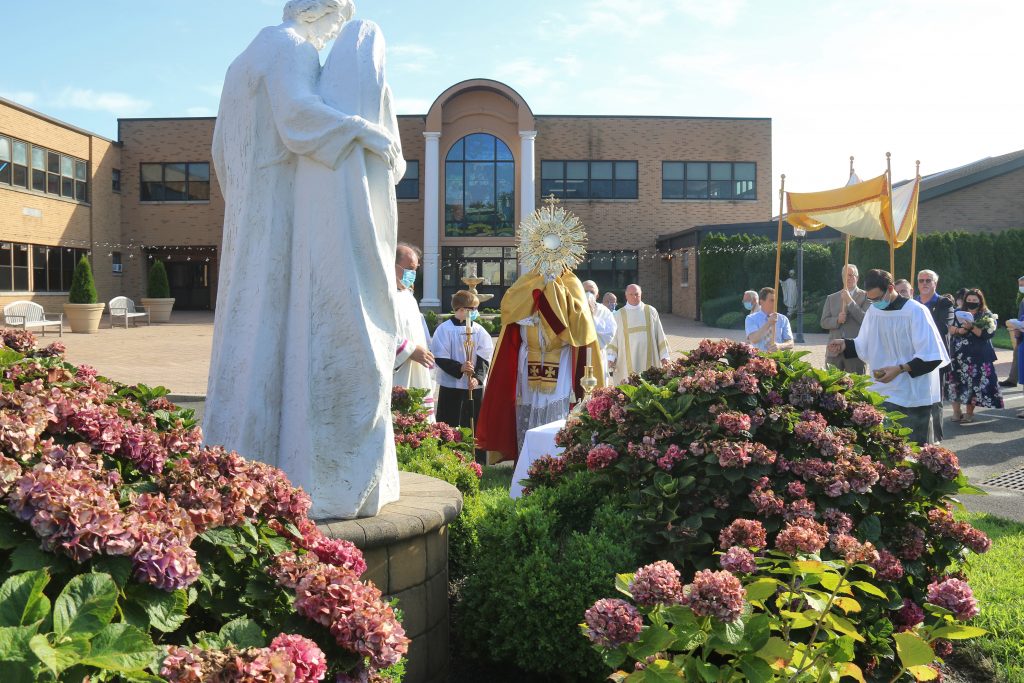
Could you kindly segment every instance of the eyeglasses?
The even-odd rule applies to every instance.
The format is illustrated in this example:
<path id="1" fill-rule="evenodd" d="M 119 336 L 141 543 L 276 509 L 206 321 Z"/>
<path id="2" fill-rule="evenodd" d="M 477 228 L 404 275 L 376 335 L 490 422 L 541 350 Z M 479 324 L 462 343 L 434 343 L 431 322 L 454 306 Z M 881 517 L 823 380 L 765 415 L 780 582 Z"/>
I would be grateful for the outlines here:
<path id="1" fill-rule="evenodd" d="M 918 278 L 917 282 L 920 283 L 930 283 L 934 281 L 930 278 Z"/>

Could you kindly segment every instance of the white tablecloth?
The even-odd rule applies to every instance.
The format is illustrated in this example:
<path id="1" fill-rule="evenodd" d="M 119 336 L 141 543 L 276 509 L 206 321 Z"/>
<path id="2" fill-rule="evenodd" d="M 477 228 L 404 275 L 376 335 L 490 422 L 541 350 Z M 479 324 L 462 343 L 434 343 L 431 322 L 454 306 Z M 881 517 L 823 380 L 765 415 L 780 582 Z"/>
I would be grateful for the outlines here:
<path id="1" fill-rule="evenodd" d="M 564 426 L 566 421 L 563 419 L 528 430 L 525 435 L 523 447 L 516 465 L 510 490 L 510 497 L 514 499 L 522 496 L 522 488 L 520 481 L 527 478 L 530 465 L 539 458 L 545 455 L 559 455 L 563 449 L 555 444 L 555 436 Z"/>

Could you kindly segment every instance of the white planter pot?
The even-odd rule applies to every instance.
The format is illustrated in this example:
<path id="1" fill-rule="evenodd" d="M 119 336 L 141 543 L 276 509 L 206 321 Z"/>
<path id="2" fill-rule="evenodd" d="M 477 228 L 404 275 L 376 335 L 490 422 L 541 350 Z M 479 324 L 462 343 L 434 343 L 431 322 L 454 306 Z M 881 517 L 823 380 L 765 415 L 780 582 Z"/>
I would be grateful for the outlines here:
<path id="1" fill-rule="evenodd" d="M 104 303 L 88 304 L 77 304 L 65 303 L 63 307 L 65 319 L 68 323 L 73 333 L 95 334 L 98 330 L 100 321 L 105 307 Z"/>
<path id="2" fill-rule="evenodd" d="M 175 298 L 147 298 L 145 297 L 140 300 L 142 305 L 150 314 L 150 320 L 154 323 L 164 323 L 168 322 L 175 302 Z"/>

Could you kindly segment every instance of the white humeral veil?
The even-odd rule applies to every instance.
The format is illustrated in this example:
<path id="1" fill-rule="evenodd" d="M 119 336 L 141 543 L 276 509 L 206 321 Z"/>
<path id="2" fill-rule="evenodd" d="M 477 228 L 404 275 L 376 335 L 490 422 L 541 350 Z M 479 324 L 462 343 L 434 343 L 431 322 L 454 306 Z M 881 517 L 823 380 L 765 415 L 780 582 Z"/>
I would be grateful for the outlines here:
<path id="1" fill-rule="evenodd" d="M 399 498 L 398 471 L 392 427 L 390 404 L 397 326 L 394 297 L 394 262 L 397 240 L 396 184 L 404 172 L 404 159 L 393 172 L 381 158 L 355 145 L 334 170 L 307 156 L 298 160 L 289 326 L 283 392 L 281 459 L 283 469 L 312 495 L 314 517 L 352 518 L 376 515 L 382 506 Z M 328 57 L 320 78 L 320 93 L 326 105 L 387 127 L 397 141 L 399 134 L 384 71 L 384 39 L 378 27 L 370 21 L 347 22 Z"/>

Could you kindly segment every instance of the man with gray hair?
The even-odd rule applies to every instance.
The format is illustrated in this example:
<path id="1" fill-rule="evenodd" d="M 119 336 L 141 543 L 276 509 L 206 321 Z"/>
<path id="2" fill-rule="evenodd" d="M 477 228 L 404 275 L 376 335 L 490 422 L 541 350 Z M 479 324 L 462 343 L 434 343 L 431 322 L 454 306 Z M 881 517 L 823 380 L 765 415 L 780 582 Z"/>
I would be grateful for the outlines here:
<path id="1" fill-rule="evenodd" d="M 829 332 L 829 340 L 856 338 L 860 330 L 868 304 L 865 292 L 858 287 L 859 272 L 856 265 L 848 264 L 843 270 L 843 289 L 828 296 L 823 307 L 820 322 L 821 327 Z M 826 362 L 844 371 L 865 374 L 865 363 L 857 357 L 847 358 L 840 355 L 826 356 Z"/>
<path id="2" fill-rule="evenodd" d="M 419 248 L 401 241 L 396 247 L 395 274 L 397 290 L 395 296 L 395 310 L 398 326 L 398 335 L 396 341 L 393 384 L 398 386 L 427 389 L 428 393 L 424 398 L 424 406 L 428 412 L 428 419 L 434 421 L 433 377 L 431 372 L 436 362 L 430 348 L 430 336 L 423 316 L 414 295 L 414 287 L 422 253 Z"/>
<path id="3" fill-rule="evenodd" d="M 658 312 L 654 307 L 642 302 L 642 288 L 636 283 L 627 286 L 625 292 L 627 304 L 615 313 L 617 327 L 615 337 L 608 347 L 607 352 L 609 369 L 615 384 L 623 383 L 632 373 L 639 373 L 651 367 L 668 365 L 670 358 L 670 349 Z"/>
<path id="4" fill-rule="evenodd" d="M 949 347 L 949 327 L 954 324 L 954 302 L 951 296 L 939 296 L 938 291 L 939 276 L 934 270 L 924 269 L 917 274 L 917 282 L 919 295 L 917 301 L 927 307 L 936 328 L 948 353 Z M 935 443 L 940 443 L 943 437 L 942 418 L 942 403 L 941 399 L 932 406 L 932 418 Z M 940 369 L 941 382 L 944 387 L 946 381 L 945 374 L 949 372 L 949 366 Z"/>
<path id="5" fill-rule="evenodd" d="M 743 307 L 749 314 L 758 312 L 760 309 L 758 292 L 754 290 L 748 290 L 743 293 L 742 302 Z"/>

